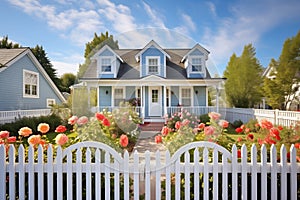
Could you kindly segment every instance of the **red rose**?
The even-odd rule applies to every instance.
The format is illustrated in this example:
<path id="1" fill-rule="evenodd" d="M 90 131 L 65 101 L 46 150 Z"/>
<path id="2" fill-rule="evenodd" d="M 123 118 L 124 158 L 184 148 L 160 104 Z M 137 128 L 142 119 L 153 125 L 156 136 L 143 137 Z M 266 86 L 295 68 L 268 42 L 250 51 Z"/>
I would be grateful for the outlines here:
<path id="1" fill-rule="evenodd" d="M 161 131 L 161 134 L 164 136 L 168 135 L 169 131 L 169 128 L 165 126 L 164 126 Z"/>
<path id="2" fill-rule="evenodd" d="M 96 114 L 95 112 L 95 118 L 96 116 L 97 120 L 101 121 L 105 119 L 105 116 L 101 113 L 97 112 Z"/>
<path id="3" fill-rule="evenodd" d="M 248 134 L 247 137 L 247 139 L 252 141 L 254 139 L 254 135 L 252 134 Z"/>
<path id="4" fill-rule="evenodd" d="M 160 135 L 156 135 L 158 136 L 155 136 L 155 141 L 157 144 L 162 142 L 162 137 Z"/>
<path id="5" fill-rule="evenodd" d="M 175 124 L 175 128 L 178 129 L 182 126 L 181 125 L 180 121 L 177 121 Z"/>
<path id="6" fill-rule="evenodd" d="M 200 130 L 204 129 L 205 125 L 204 123 L 200 123 L 198 126 L 198 127 Z"/>
<path id="7" fill-rule="evenodd" d="M 104 126 L 110 126 L 110 123 L 108 119 L 106 118 L 104 118 L 102 122 Z"/>
<path id="8" fill-rule="evenodd" d="M 7 131 L 1 131 L 0 134 L 0 138 L 4 138 L 2 139 L 8 138 L 10 133 Z"/>
<path id="9" fill-rule="evenodd" d="M 122 147 L 126 147 L 128 144 L 128 139 L 127 135 L 122 134 L 120 138 L 120 144 Z"/>
<path id="10" fill-rule="evenodd" d="M 239 148 L 237 151 L 237 157 L 239 158 L 243 157 L 241 155 L 241 150 Z"/>
<path id="11" fill-rule="evenodd" d="M 57 127 L 56 128 L 55 132 L 62 133 L 66 132 L 67 130 L 67 128 L 65 126 L 61 125 L 60 125 Z"/>
<path id="12" fill-rule="evenodd" d="M 242 133 L 243 131 L 243 129 L 239 127 L 234 130 L 238 133 Z"/>

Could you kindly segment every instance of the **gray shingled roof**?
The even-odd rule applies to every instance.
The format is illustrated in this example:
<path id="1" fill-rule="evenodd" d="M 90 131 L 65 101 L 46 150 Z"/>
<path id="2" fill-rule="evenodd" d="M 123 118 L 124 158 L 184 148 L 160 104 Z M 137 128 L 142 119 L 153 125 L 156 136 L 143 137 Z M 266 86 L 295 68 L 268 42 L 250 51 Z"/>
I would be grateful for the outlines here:
<path id="1" fill-rule="evenodd" d="M 15 58 L 29 48 L 14 48 L 12 49 L 0 49 L 0 67 L 3 66 L 4 66 Z"/>
<path id="2" fill-rule="evenodd" d="M 120 64 L 120 68 L 116 79 L 128 80 L 135 79 L 140 79 L 140 63 L 136 61 L 135 56 L 137 54 L 142 50 L 140 49 L 117 49 L 119 50 L 114 50 L 116 54 L 118 54 L 123 60 L 125 62 Z M 170 55 L 171 59 L 167 59 L 166 65 L 166 69 L 167 79 L 181 79 L 187 77 L 186 71 L 182 62 L 181 64 L 181 59 L 192 49 L 164 49 L 168 55 Z M 97 61 L 93 60 L 88 67 L 82 79 L 98 79 L 97 74 L 97 67 L 96 62 Z M 207 78 L 211 78 L 207 70 Z"/>

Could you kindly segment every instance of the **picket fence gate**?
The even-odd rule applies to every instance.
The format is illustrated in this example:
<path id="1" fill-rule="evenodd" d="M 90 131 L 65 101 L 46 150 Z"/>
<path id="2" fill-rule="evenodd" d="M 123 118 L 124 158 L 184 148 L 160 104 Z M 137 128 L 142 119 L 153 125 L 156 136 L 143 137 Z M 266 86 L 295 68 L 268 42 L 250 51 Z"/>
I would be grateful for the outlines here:
<path id="1" fill-rule="evenodd" d="M 288 160 L 286 147 L 282 146 L 280 150 L 280 159 L 278 160 L 275 145 L 268 151 L 264 145 L 258 151 L 254 144 L 249 153 L 245 145 L 241 149 L 241 159 L 238 158 L 238 150 L 234 144 L 231 153 L 223 147 L 213 143 L 204 141 L 190 143 L 180 148 L 171 156 L 169 152 L 151 152 L 147 151 L 143 154 L 136 152 L 130 153 L 126 152 L 122 155 L 107 145 L 102 143 L 88 141 L 75 144 L 65 149 L 60 148 L 54 149 L 50 146 L 45 151 L 41 145 L 36 149 L 30 147 L 27 152 L 22 145 L 18 149 L 18 153 L 11 144 L 6 155 L 7 148 L 0 144 L 0 199 L 108 199 L 139 199 L 143 196 L 146 200 L 153 199 L 294 199 L 299 199 L 299 181 L 300 165 L 296 160 L 296 148 L 291 146 Z"/>

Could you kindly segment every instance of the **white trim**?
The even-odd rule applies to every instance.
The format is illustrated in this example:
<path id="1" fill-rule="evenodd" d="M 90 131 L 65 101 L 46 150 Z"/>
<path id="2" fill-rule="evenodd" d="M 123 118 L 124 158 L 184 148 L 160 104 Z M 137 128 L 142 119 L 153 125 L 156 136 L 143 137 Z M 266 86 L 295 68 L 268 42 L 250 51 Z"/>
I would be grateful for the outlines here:
<path id="1" fill-rule="evenodd" d="M 210 52 L 199 44 L 198 43 L 185 55 L 184 55 L 181 61 L 182 62 L 183 62 L 188 58 L 189 54 L 190 54 L 196 49 L 197 49 L 205 55 L 205 60 L 209 59 L 208 58 L 208 55 Z"/>
<path id="2" fill-rule="evenodd" d="M 93 59 L 97 60 L 99 55 L 107 49 L 115 55 L 115 57 L 116 57 L 123 63 L 124 63 L 123 59 L 112 49 L 106 44 L 107 45 L 105 45 L 92 56 L 91 59 Z"/>
<path id="3" fill-rule="evenodd" d="M 24 69 L 23 70 L 23 81 L 22 86 L 23 94 L 23 98 L 39 98 L 39 90 L 40 86 L 39 79 L 39 73 L 32 71 Z M 36 93 L 38 94 L 34 95 L 29 95 L 25 93 L 25 74 L 27 73 L 32 74 L 37 76 L 37 84 Z M 32 91 L 32 88 L 31 89 Z"/>
<path id="4" fill-rule="evenodd" d="M 115 74 L 116 72 L 115 61 L 116 61 L 114 56 L 102 56 L 96 61 L 100 63 L 96 65 L 98 66 L 97 68 L 97 70 L 98 74 L 96 75 L 103 74 Z M 102 71 L 102 60 L 105 59 L 110 59 L 111 63 L 111 71 L 109 72 Z"/>
<path id="5" fill-rule="evenodd" d="M 194 106 L 193 96 L 194 90 L 193 92 L 193 87 L 189 86 L 190 87 L 186 86 L 186 88 L 184 85 L 183 87 L 179 87 L 179 104 L 182 105 L 182 89 L 190 89 L 190 91 L 191 105 L 189 106 Z M 188 105 L 184 105 L 182 106 L 186 106 Z"/>
<path id="6" fill-rule="evenodd" d="M 161 65 L 160 60 L 160 56 L 147 56 L 145 57 L 146 61 L 146 75 L 159 75 L 160 77 L 161 73 L 160 74 L 161 70 L 160 69 Z M 149 73 L 149 59 L 157 59 L 157 66 L 158 70 L 157 74 L 151 73 Z"/>
<path id="7" fill-rule="evenodd" d="M 123 97 L 121 98 L 125 99 L 126 97 L 126 89 L 125 88 L 127 87 L 123 86 L 119 87 L 121 86 L 115 86 L 117 87 L 112 87 L 112 96 L 111 100 L 112 98 L 111 102 L 112 101 L 111 105 L 114 106 L 120 106 L 118 105 L 114 105 L 115 103 L 115 89 L 122 89 L 123 91 Z"/>
<path id="8" fill-rule="evenodd" d="M 187 69 L 188 77 L 190 77 L 190 74 L 203 74 L 203 77 L 206 77 L 206 65 L 204 57 L 199 55 L 200 56 L 196 56 L 195 55 L 191 56 L 188 56 L 188 59 L 185 61 L 188 62 L 186 66 L 187 66 Z M 201 71 L 192 71 L 192 63 L 193 65 L 192 60 L 194 58 L 200 58 L 201 60 Z"/>
<path id="9" fill-rule="evenodd" d="M 47 108 L 51 108 L 51 105 L 55 105 L 56 104 L 56 100 L 54 99 L 47 98 L 46 101 Z M 53 104 L 50 104 L 50 101 L 53 101 Z"/>
<path id="10" fill-rule="evenodd" d="M 169 58 L 169 59 L 171 58 L 170 55 L 165 52 L 154 40 L 151 40 L 139 53 L 135 55 L 135 58 L 138 63 L 141 60 L 140 57 L 145 51 L 153 45 L 156 48 L 164 54 L 164 56 Z"/>
<path id="11" fill-rule="evenodd" d="M 150 105 L 152 102 L 152 91 L 153 89 L 157 89 L 158 91 L 158 103 L 160 106 L 160 114 L 157 116 L 162 116 L 162 90 L 161 86 L 149 86 L 148 89 L 148 116 L 151 117 L 156 117 L 156 115 L 151 115 L 151 112 L 150 111 L 152 110 Z"/>

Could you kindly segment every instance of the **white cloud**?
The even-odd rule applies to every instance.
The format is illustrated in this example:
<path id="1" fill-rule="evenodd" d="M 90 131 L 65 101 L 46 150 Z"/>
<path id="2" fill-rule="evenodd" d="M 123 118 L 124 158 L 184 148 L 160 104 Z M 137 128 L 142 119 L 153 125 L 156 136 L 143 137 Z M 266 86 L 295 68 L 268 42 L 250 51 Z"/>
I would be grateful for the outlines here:
<path id="1" fill-rule="evenodd" d="M 145 10 L 148 15 L 149 16 L 151 20 L 150 24 L 152 27 L 156 27 L 160 28 L 167 29 L 165 25 L 165 24 L 162 19 L 163 19 L 163 16 L 155 10 L 150 7 L 147 3 L 143 2 L 142 1 Z"/>
<path id="2" fill-rule="evenodd" d="M 75 75 L 77 75 L 79 64 L 79 63 L 62 62 L 60 61 L 54 61 L 50 62 L 52 63 L 54 69 L 56 69 L 57 75 L 59 77 L 66 73 L 71 73 Z"/>
<path id="3" fill-rule="evenodd" d="M 214 4 L 215 3 L 210 2 L 206 2 L 207 5 L 212 15 L 215 17 L 217 16 L 216 7 Z"/>

